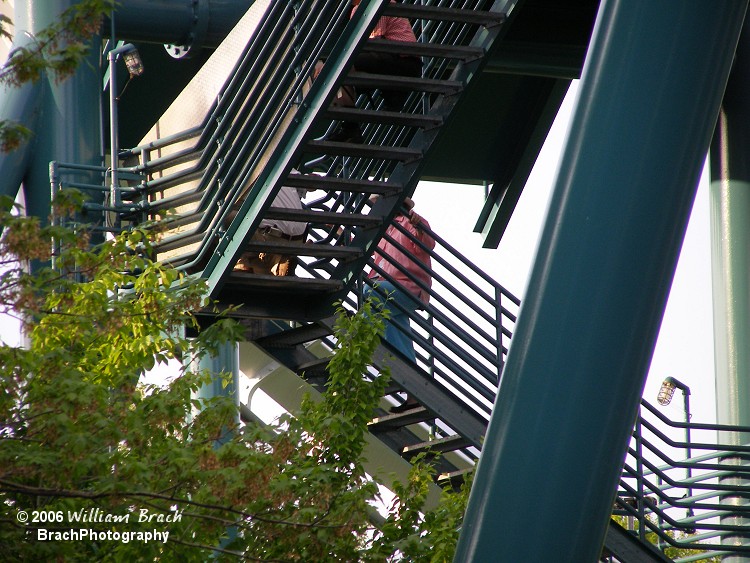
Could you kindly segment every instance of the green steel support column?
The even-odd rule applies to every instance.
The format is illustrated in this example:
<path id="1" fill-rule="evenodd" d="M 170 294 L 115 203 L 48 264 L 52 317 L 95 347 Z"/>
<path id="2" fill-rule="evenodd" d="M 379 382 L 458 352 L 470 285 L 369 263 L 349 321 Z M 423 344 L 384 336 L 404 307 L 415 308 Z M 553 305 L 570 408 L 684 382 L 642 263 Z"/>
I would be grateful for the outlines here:
<path id="1" fill-rule="evenodd" d="M 202 399 L 208 399 L 225 396 L 233 399 L 235 403 L 239 408 L 239 397 L 238 393 L 239 379 L 239 350 L 237 342 L 226 342 L 219 350 L 217 355 L 201 358 L 194 361 L 198 370 L 207 370 L 214 374 L 212 382 L 199 390 L 197 396 Z M 225 380 L 218 375 L 223 373 L 230 374 L 230 384 L 225 386 Z"/>
<path id="2" fill-rule="evenodd" d="M 740 39 L 735 60 L 723 101 L 710 152 L 710 187 L 713 293 L 717 420 L 721 424 L 750 426 L 750 303 L 750 153 L 750 42 L 750 31 L 745 27 Z M 750 436 L 722 431 L 719 443 L 737 444 L 750 444 Z M 747 525 L 749 519 L 738 517 L 722 518 L 721 523 L 727 525 Z M 732 505 L 745 505 L 749 499 L 736 496 L 722 498 L 722 503 Z M 739 477 L 730 477 L 722 480 L 722 484 L 748 485 L 748 479 Z M 723 561 L 748 561 L 747 556 L 724 556 Z M 743 542 L 743 538 L 735 536 L 722 538 L 723 543 Z M 748 463 L 740 459 L 736 459 L 737 464 Z"/>
<path id="3" fill-rule="evenodd" d="M 0 86 L 0 121 L 8 120 L 22 124 L 32 131 L 38 130 L 42 87 L 38 81 L 34 83 L 27 83 L 21 86 L 7 85 Z M 0 155 L 0 195 L 15 198 L 18 192 L 29 164 L 33 156 L 33 140 L 21 144 L 17 149 Z M 29 38 L 18 34 L 13 41 L 13 48 L 19 48 L 29 45 Z"/>
<path id="4" fill-rule="evenodd" d="M 716 119 L 747 4 L 746 0 L 727 0 L 706 5 L 704 1 L 654 2 L 650 0 L 604 0 L 601 5 L 580 84 L 579 97 L 528 289 L 519 318 L 485 442 L 455 558 L 455 562 L 530 562 L 583 563 L 598 561 L 626 447 L 628 443 L 702 167 Z"/>
<path id="5" fill-rule="evenodd" d="M 71 163 L 101 165 L 100 100 L 101 81 L 100 64 L 100 55 L 96 39 L 89 55 L 72 76 L 58 83 L 52 77 L 42 77 L 42 92 L 40 99 L 40 117 L 33 132 L 33 157 L 29 163 L 23 182 L 28 214 L 45 220 L 49 214 L 50 193 L 49 164 L 52 160 Z M 75 3 L 75 0 L 31 0 L 30 2 L 15 2 L 15 22 L 17 34 L 26 31 L 33 35 L 57 20 L 60 13 Z M 92 181 L 87 175 L 79 174 L 77 180 Z"/>
<path id="6" fill-rule="evenodd" d="M 212 381 L 198 390 L 197 399 L 210 399 L 216 397 L 231 397 L 238 408 L 236 422 L 239 423 L 239 345 L 235 342 L 226 342 L 220 348 L 215 356 L 208 356 L 201 358 L 194 358 L 192 368 L 196 370 L 208 370 L 213 376 Z M 236 526 L 228 526 L 227 531 L 227 537 L 221 542 L 219 547 L 223 547 L 236 538 L 237 530 Z M 230 435 L 225 434 L 217 440 L 216 445 L 220 445 L 229 439 Z M 225 385 L 224 377 L 219 377 L 220 374 L 230 374 L 229 385 Z"/>

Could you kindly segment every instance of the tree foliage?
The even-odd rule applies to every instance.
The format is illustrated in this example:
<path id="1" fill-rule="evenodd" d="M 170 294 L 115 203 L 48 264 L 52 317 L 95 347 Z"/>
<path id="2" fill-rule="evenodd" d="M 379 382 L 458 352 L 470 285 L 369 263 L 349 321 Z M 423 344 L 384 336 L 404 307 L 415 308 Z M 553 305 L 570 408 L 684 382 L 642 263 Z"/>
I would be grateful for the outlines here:
<path id="1" fill-rule="evenodd" d="M 7 63 L 0 68 L 0 85 L 18 86 L 24 83 L 37 81 L 42 75 L 47 74 L 55 81 L 63 80 L 72 74 L 85 58 L 92 47 L 92 38 L 100 31 L 103 16 L 108 15 L 115 6 L 115 0 L 81 0 L 62 12 L 55 22 L 37 33 L 30 43 L 15 46 Z M 31 131 L 21 124 L 8 120 L 0 120 L 0 152 L 6 152 L 15 149 L 32 135 Z M 11 38 L 9 30 L 12 24 L 11 19 L 0 15 L 0 38 Z"/>
<path id="2" fill-rule="evenodd" d="M 388 377 L 368 378 L 368 366 L 382 329 L 382 319 L 366 305 L 356 316 L 340 311 L 335 331 L 339 346 L 330 362 L 330 383 L 321 401 L 305 400 L 299 412 L 270 425 L 240 424 L 237 408 L 226 398 L 198 399 L 196 393 L 213 375 L 184 368 L 164 386 L 137 383 L 144 370 L 163 363 L 212 353 L 222 341 L 241 338 L 238 326 L 225 318 L 199 331 L 196 338 L 181 337 L 183 326 L 197 327 L 193 312 L 204 307 L 204 283 L 149 261 L 149 234 L 136 229 L 91 249 L 85 229 L 41 226 L 37 220 L 0 212 L 0 224 L 6 232 L 0 243 L 0 255 L 6 260 L 0 283 L 0 302 L 5 310 L 19 316 L 29 336 L 27 348 L 0 345 L 0 550 L 4 561 L 58 560 L 73 561 L 204 561 L 210 557 L 267 561 L 447 561 L 451 559 L 467 495 L 446 492 L 444 501 L 433 511 L 423 507 L 432 470 L 425 462 L 416 463 L 408 482 L 395 485 L 396 498 L 383 517 L 373 518 L 379 488 L 364 472 L 363 453 L 368 425 Z M 75 198 L 57 201 L 58 214 L 75 207 Z M 98 535 L 72 538 L 70 530 L 86 529 Z M 36 262 L 32 274 L 23 266 Z"/>

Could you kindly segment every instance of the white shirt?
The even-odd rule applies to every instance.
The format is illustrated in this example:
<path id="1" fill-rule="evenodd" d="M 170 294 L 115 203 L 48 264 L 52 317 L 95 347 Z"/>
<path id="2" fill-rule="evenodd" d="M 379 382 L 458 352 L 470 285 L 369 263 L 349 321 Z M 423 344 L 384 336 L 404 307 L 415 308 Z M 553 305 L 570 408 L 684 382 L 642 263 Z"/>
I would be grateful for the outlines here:
<path id="1" fill-rule="evenodd" d="M 303 208 L 300 196 L 297 190 L 291 187 L 282 186 L 271 205 L 273 207 L 302 210 Z M 260 227 L 274 227 L 279 229 L 285 234 L 289 236 L 296 236 L 304 234 L 307 227 L 307 223 L 303 222 L 263 219 L 260 223 Z"/>

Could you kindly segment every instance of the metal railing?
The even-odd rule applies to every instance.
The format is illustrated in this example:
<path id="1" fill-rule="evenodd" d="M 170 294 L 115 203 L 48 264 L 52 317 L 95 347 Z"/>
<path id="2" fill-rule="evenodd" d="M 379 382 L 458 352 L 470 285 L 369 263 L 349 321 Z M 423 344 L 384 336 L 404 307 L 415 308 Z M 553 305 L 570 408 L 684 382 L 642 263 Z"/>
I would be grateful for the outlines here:
<path id="1" fill-rule="evenodd" d="M 272 2 L 259 27 L 232 71 L 229 79 L 203 123 L 186 131 L 132 149 L 122 154 L 139 156 L 141 164 L 123 170 L 146 174 L 149 178 L 138 187 L 139 195 L 147 201 L 130 205 L 131 217 L 143 222 L 169 210 L 177 211 L 161 223 L 168 230 L 156 249 L 162 253 L 172 252 L 164 261 L 181 268 L 190 268 L 200 262 L 216 246 L 211 242 L 221 236 L 226 229 L 228 215 L 248 192 L 280 134 L 304 105 L 304 94 L 312 67 L 332 39 L 332 30 L 343 17 L 348 1 L 303 0 L 296 2 Z"/>
<path id="2" fill-rule="evenodd" d="M 395 221 L 392 226 L 431 257 L 431 268 L 417 261 L 408 250 L 387 234 L 385 238 L 415 266 L 420 268 L 433 282 L 428 287 L 394 259 L 378 250 L 377 254 L 393 265 L 396 270 L 422 287 L 430 296 L 430 303 L 423 303 L 406 291 L 415 304 L 412 309 L 402 308 L 395 302 L 388 306 L 399 309 L 410 317 L 418 364 L 429 376 L 442 384 L 459 400 L 487 419 L 491 411 L 521 301 L 465 257 L 435 232 L 423 225 L 421 229 L 436 242 L 435 248 L 429 248 Z M 369 267 L 381 277 L 399 286 L 398 282 L 376 265 L 373 256 L 368 263 Z M 376 285 L 371 278 L 363 276 L 359 290 Z"/>
<path id="3" fill-rule="evenodd" d="M 417 359 L 416 368 L 450 393 L 456 402 L 456 407 L 466 408 L 488 421 L 495 398 L 521 302 L 518 298 L 478 267 L 436 232 L 421 224 L 425 234 L 435 240 L 435 248 L 429 248 L 396 222 L 392 226 L 415 244 L 420 246 L 430 257 L 430 267 L 416 260 L 411 252 L 387 234 L 386 239 L 432 279 L 430 287 L 416 280 L 431 296 L 427 305 L 414 298 L 415 308 L 403 308 L 393 301 L 389 302 L 389 307 L 401 310 L 410 318 Z M 360 308 L 364 289 L 377 285 L 364 273 L 345 300 L 344 304 L 350 311 Z M 440 419 L 425 424 L 433 439 L 450 436 L 456 433 Z M 374 255 L 368 262 L 368 267 L 398 287 L 400 283 L 376 265 Z M 459 448 L 467 461 L 473 461 L 480 453 L 473 447 Z M 303 261 L 300 265 L 302 275 L 313 275 L 317 272 Z M 397 269 L 403 270 L 403 265 L 396 262 L 394 257 L 377 252 Z M 329 338 L 322 341 L 332 350 L 335 346 L 335 340 Z M 404 272 L 409 278 L 416 279 L 408 272 Z"/>
<path id="4" fill-rule="evenodd" d="M 625 460 L 614 514 L 624 517 L 642 541 L 652 541 L 669 556 L 679 562 L 700 561 L 727 554 L 750 554 L 750 444 L 750 428 L 715 424 L 702 424 L 689 421 L 674 422 L 661 413 L 644 399 Z M 702 441 L 694 441 L 699 435 Z"/>

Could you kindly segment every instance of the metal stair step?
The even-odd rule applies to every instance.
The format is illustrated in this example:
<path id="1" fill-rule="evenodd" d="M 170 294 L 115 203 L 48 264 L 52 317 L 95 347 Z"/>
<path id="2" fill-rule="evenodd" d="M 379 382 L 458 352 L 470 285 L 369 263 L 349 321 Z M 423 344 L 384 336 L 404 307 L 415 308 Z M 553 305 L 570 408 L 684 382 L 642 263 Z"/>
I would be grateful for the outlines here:
<path id="1" fill-rule="evenodd" d="M 315 378 L 327 378 L 328 374 L 327 367 L 331 357 L 323 357 L 303 363 L 295 367 L 295 372 L 306 379 Z"/>
<path id="2" fill-rule="evenodd" d="M 505 21 L 507 17 L 505 13 L 476 10 L 465 10 L 453 8 L 426 6 L 415 4 L 397 4 L 387 4 L 383 11 L 383 15 L 402 17 L 413 19 L 421 19 L 447 21 L 474 24 L 486 26 L 492 26 L 501 24 Z"/>
<path id="3" fill-rule="evenodd" d="M 470 442 L 462 436 L 456 434 L 451 436 L 407 446 L 402 449 L 402 456 L 408 460 L 422 453 L 443 453 L 453 451 L 471 446 Z"/>
<path id="4" fill-rule="evenodd" d="M 392 111 L 378 110 L 368 110 L 356 108 L 340 107 L 331 106 L 325 111 L 325 116 L 331 119 L 346 121 L 352 121 L 370 123 L 389 124 L 393 125 L 417 127 L 425 129 L 430 129 L 441 126 L 443 122 L 443 116 L 404 113 Z"/>
<path id="5" fill-rule="evenodd" d="M 274 334 L 257 339 L 255 343 L 264 348 L 293 347 L 313 341 L 328 337 L 332 334 L 330 327 L 317 322 L 302 325 Z"/>
<path id="6" fill-rule="evenodd" d="M 388 414 L 384 416 L 375 418 L 368 424 L 368 429 L 374 434 L 385 432 L 406 426 L 434 419 L 435 415 L 422 406 L 417 407 L 400 413 Z"/>
<path id="7" fill-rule="evenodd" d="M 602 554 L 607 557 L 613 557 L 618 561 L 622 561 L 628 563 L 673 563 L 672 559 L 668 557 L 655 546 L 648 542 L 644 542 L 639 539 L 637 533 L 627 530 L 610 518 L 609 526 L 605 538 Z"/>
<path id="8" fill-rule="evenodd" d="M 273 220 L 296 221 L 317 224 L 334 224 L 352 226 L 376 226 L 381 224 L 382 219 L 374 216 L 356 213 L 344 213 L 328 212 L 309 210 L 298 210 L 294 209 L 270 207 L 264 215 L 265 219 Z"/>
<path id="9" fill-rule="evenodd" d="M 242 248 L 248 252 L 267 252 L 281 254 L 322 258 L 335 258 L 341 260 L 349 260 L 359 258 L 362 254 L 362 250 L 356 247 L 338 246 L 323 244 L 288 242 L 280 239 L 271 241 L 252 241 L 245 244 Z"/>
<path id="10" fill-rule="evenodd" d="M 437 484 L 444 488 L 448 488 L 449 487 L 457 491 L 465 481 L 465 477 L 473 471 L 473 468 L 467 468 L 455 471 L 439 474 L 436 479 Z"/>
<path id="11" fill-rule="evenodd" d="M 486 53 L 483 48 L 470 46 L 458 45 L 448 45 L 436 43 L 430 43 L 399 41 L 379 39 L 373 39 L 366 42 L 363 48 L 364 51 L 393 54 L 398 54 L 407 53 L 415 56 L 422 57 L 456 59 L 466 61 L 475 60 L 481 58 Z"/>
<path id="12" fill-rule="evenodd" d="M 402 191 L 403 187 L 400 183 L 370 180 L 364 179 L 356 179 L 322 176 L 314 174 L 290 174 L 287 178 L 285 184 L 289 186 L 314 190 L 317 189 L 328 191 L 328 190 L 353 192 L 369 194 L 388 194 L 388 195 Z"/>
<path id="13" fill-rule="evenodd" d="M 463 85 L 460 81 L 446 80 L 442 80 L 404 76 L 377 74 L 358 72 L 351 72 L 343 79 L 343 84 L 350 85 L 361 88 L 375 88 L 392 90 L 411 91 L 449 95 L 457 94 L 462 91 Z"/>
<path id="14" fill-rule="evenodd" d="M 290 276 L 279 276 L 255 274 L 241 271 L 233 271 L 228 277 L 224 287 L 229 288 L 237 287 L 244 288 L 262 288 L 272 290 L 276 292 L 296 292 L 300 294 L 309 293 L 332 292 L 338 291 L 343 287 L 343 283 L 336 279 L 305 278 Z"/>
<path id="15" fill-rule="evenodd" d="M 404 147 L 396 147 L 326 141 L 309 141 L 306 146 L 316 152 L 334 155 L 360 157 L 408 162 L 420 159 L 423 155 L 421 150 Z"/>

